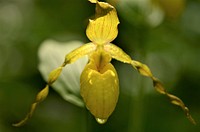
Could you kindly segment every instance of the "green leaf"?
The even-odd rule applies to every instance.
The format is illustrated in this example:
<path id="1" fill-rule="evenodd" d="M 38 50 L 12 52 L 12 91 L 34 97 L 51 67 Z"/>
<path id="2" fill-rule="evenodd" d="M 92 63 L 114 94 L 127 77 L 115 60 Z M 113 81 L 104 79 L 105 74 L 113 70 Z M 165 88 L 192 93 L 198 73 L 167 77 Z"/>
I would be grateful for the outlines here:
<path id="1" fill-rule="evenodd" d="M 88 58 L 87 57 L 83 57 L 74 63 L 66 66 L 63 70 L 60 76 L 56 82 L 52 85 L 52 88 L 62 96 L 65 100 L 70 102 L 78 106 L 82 107 L 85 105 L 84 104 L 80 96 L 80 75 L 88 60 Z M 64 43 L 65 42 L 59 42 L 52 40 L 46 40 L 46 41 L 42 43 L 40 47 L 38 52 L 39 60 L 39 65 L 38 67 L 43 77 L 47 82 L 48 79 L 49 72 L 56 68 L 62 64 L 66 54 L 67 54 L 76 48 L 80 47 L 83 43 L 79 41 L 72 41 Z"/>

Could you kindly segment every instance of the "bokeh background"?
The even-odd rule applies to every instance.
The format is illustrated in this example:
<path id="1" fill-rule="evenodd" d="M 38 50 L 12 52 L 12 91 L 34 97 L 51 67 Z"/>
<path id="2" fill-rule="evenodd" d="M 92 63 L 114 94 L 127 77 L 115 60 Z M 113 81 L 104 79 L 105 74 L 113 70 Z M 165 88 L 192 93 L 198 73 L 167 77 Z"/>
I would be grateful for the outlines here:
<path id="1" fill-rule="evenodd" d="M 51 89 L 47 99 L 39 105 L 31 120 L 25 126 L 18 128 L 14 128 L 11 124 L 23 118 L 27 112 L 38 91 L 44 87 L 45 83 L 38 69 L 38 49 L 40 45 L 44 40 L 49 39 L 65 42 L 72 40 L 79 40 L 85 43 L 89 41 L 84 33 L 88 22 L 88 18 L 92 17 L 94 13 L 94 5 L 85 0 L 0 0 L 0 132 L 40 132 L 44 131 L 53 132 L 123 132 L 200 132 L 200 60 L 200 0 L 107 0 L 117 8 L 120 21 L 118 38 L 113 42 L 124 50 L 133 58 L 146 64 L 151 68 L 153 73 L 162 81 L 167 90 L 181 98 L 190 109 L 192 115 L 198 124 L 196 125 L 191 124 L 186 118 L 182 110 L 174 105 L 170 104 L 168 99 L 154 90 L 150 79 L 143 77 L 129 65 L 123 64 L 114 60 L 112 62 L 118 71 L 120 83 L 120 94 L 119 101 L 115 110 L 105 125 L 99 125 L 88 111 L 84 108 L 78 107 L 62 99 L 60 95 Z"/>

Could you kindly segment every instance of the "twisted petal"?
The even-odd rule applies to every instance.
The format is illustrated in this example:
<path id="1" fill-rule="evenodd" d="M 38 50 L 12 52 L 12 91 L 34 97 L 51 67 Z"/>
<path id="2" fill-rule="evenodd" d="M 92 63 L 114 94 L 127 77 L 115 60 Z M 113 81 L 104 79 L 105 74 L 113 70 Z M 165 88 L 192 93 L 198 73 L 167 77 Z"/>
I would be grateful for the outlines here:
<path id="1" fill-rule="evenodd" d="M 161 82 L 155 77 L 154 76 L 151 71 L 149 67 L 146 65 L 138 61 L 133 60 L 121 49 L 115 45 L 111 44 L 104 46 L 105 51 L 109 52 L 112 58 L 113 58 L 119 61 L 130 64 L 142 75 L 148 77 L 152 79 L 154 88 L 155 88 L 157 92 L 166 96 L 170 99 L 171 103 L 178 106 L 182 108 L 182 109 L 185 113 L 188 119 L 194 124 L 196 124 L 195 120 L 192 117 L 189 112 L 189 110 L 185 105 L 181 99 L 176 96 L 171 94 L 167 92 Z"/>
<path id="2" fill-rule="evenodd" d="M 188 118 L 191 123 L 196 124 L 195 120 L 192 117 L 189 112 L 189 109 L 187 108 L 182 100 L 176 96 L 171 94 L 167 92 L 161 82 L 155 77 L 153 75 L 147 65 L 146 65 L 134 60 L 132 60 L 131 65 L 138 70 L 140 74 L 144 76 L 149 77 L 151 78 L 153 82 L 153 86 L 155 87 L 156 91 L 160 93 L 161 94 L 165 95 L 170 99 L 171 103 L 178 106 L 182 108 L 182 109 L 185 113 L 187 118 Z"/>
<path id="3" fill-rule="evenodd" d="M 14 123 L 13 126 L 18 127 L 24 125 L 32 116 L 38 104 L 42 102 L 47 96 L 49 91 L 49 87 L 47 84 L 46 87 L 40 91 L 37 95 L 35 100 L 34 103 L 32 103 L 30 110 L 24 119 L 17 123 Z"/>
<path id="4" fill-rule="evenodd" d="M 90 0 L 91 3 L 96 3 L 96 12 L 95 17 L 94 19 L 90 19 L 89 22 L 88 26 L 86 30 L 86 34 L 87 36 L 93 43 L 98 44 L 104 44 L 108 43 L 112 41 L 117 37 L 118 31 L 117 27 L 119 23 L 119 21 L 117 15 L 116 9 L 114 7 L 107 3 L 101 2 L 96 1 L 98 0 Z"/>

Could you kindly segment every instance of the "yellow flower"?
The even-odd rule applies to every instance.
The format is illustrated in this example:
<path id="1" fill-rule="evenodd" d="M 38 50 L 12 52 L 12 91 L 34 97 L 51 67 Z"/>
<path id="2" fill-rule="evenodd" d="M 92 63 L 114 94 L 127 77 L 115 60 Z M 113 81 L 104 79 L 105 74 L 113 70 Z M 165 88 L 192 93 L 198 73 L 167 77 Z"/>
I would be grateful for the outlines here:
<path id="1" fill-rule="evenodd" d="M 38 104 L 45 99 L 48 93 L 49 85 L 52 85 L 57 79 L 65 66 L 72 63 L 76 61 L 83 56 L 88 55 L 89 59 L 89 63 L 85 67 L 81 75 L 80 80 L 80 92 L 83 99 L 88 110 L 93 114 L 99 124 L 105 123 L 114 110 L 118 100 L 119 90 L 119 85 L 118 76 L 114 66 L 110 63 L 111 59 L 115 59 L 124 63 L 132 65 L 140 74 L 148 77 L 152 79 L 154 87 L 159 93 L 167 96 L 171 101 L 174 104 L 181 107 L 190 121 L 195 124 L 195 122 L 189 113 L 188 109 L 182 101 L 182 100 L 166 91 L 160 81 L 155 77 L 153 75 L 147 65 L 141 63 L 137 61 L 133 60 L 120 48 L 110 42 L 114 40 L 118 33 L 117 27 L 119 22 L 115 8 L 109 4 L 104 2 L 100 2 L 96 0 L 88 0 L 92 3 L 96 3 L 96 13 L 94 19 L 90 20 L 87 28 L 86 33 L 88 37 L 92 42 L 86 44 L 74 50 L 65 56 L 65 60 L 62 65 L 51 72 L 46 86 L 41 92 L 39 92 L 34 103 L 33 103 L 30 111 L 25 118 L 25 119 L 18 123 L 14 124 L 14 126 L 20 126 L 27 122 L 28 119 L 32 116 L 33 112 Z"/>

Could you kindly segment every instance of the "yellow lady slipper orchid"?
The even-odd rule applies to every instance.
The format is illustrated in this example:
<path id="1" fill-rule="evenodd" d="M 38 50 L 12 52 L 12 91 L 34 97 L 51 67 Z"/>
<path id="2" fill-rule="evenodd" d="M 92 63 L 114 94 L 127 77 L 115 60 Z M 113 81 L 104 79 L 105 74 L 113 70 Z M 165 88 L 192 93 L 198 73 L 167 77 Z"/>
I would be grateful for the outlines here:
<path id="1" fill-rule="evenodd" d="M 27 121 L 32 115 L 37 105 L 45 99 L 48 93 L 49 86 L 56 81 L 65 66 L 74 62 L 83 56 L 88 55 L 89 59 L 89 63 L 85 67 L 81 75 L 80 80 L 80 92 L 88 110 L 93 114 L 99 124 L 105 123 L 114 110 L 118 100 L 119 90 L 119 83 L 117 73 L 114 67 L 110 62 L 112 58 L 125 63 L 132 65 L 140 74 L 148 77 L 152 79 L 154 86 L 159 93 L 167 96 L 171 101 L 174 104 L 181 107 L 190 121 L 194 124 L 196 123 L 189 113 L 188 109 L 182 101 L 182 100 L 166 91 L 160 81 L 155 77 L 153 75 L 147 65 L 141 63 L 137 61 L 133 60 L 121 49 L 110 42 L 115 39 L 118 33 L 117 27 L 119 22 L 115 8 L 109 4 L 104 2 L 100 2 L 96 0 L 88 0 L 92 3 L 96 3 L 96 14 L 94 20 L 89 20 L 89 24 L 87 28 L 86 33 L 88 37 L 92 42 L 86 44 L 74 50 L 65 56 L 65 60 L 62 65 L 51 72 L 46 86 L 41 92 L 39 92 L 34 103 L 32 104 L 30 112 L 27 115 L 24 120 L 23 120 L 18 123 L 14 124 L 14 126 L 20 126 L 27 122 Z"/>

